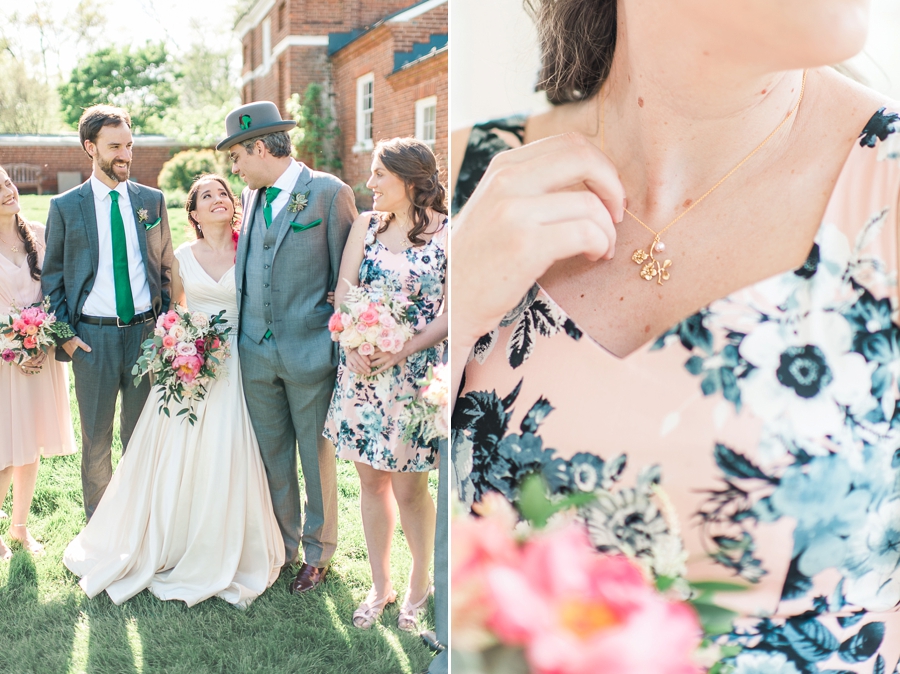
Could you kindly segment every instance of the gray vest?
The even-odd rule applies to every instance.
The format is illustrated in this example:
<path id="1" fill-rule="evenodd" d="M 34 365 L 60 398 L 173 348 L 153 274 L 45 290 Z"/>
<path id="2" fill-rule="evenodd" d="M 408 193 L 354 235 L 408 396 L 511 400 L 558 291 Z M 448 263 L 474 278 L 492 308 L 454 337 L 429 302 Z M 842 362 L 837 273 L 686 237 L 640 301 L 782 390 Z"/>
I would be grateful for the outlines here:
<path id="1" fill-rule="evenodd" d="M 271 330 L 274 336 L 274 319 L 272 311 L 272 267 L 278 233 L 285 222 L 287 211 L 286 207 L 275 217 L 271 226 L 266 229 L 262 209 L 264 197 L 260 194 L 251 224 L 244 275 L 240 329 L 242 333 L 258 343 L 262 341 L 267 331 Z"/>

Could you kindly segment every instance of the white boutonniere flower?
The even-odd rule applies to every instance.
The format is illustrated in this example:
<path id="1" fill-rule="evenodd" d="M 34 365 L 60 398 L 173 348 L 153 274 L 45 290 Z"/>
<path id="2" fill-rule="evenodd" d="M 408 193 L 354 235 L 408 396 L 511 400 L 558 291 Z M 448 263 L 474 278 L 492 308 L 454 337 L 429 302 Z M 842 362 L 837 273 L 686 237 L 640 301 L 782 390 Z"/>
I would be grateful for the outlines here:
<path id="1" fill-rule="evenodd" d="M 288 208 L 289 212 L 296 213 L 302 211 L 307 206 L 309 191 L 303 193 L 299 192 L 295 193 L 291 192 Z"/>
<path id="2" fill-rule="evenodd" d="M 147 209 L 143 208 L 137 211 L 138 219 L 141 224 L 145 223 L 149 217 Z"/>

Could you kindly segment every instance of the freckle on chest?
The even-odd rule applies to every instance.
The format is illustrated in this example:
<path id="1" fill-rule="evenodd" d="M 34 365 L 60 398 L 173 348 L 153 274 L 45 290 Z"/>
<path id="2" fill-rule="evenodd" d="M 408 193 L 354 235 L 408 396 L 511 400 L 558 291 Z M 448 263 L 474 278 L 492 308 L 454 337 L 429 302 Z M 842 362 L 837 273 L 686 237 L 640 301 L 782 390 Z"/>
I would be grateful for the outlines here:
<path id="1" fill-rule="evenodd" d="M 644 101 L 642 97 L 638 97 L 638 104 L 641 109 L 644 105 Z"/>

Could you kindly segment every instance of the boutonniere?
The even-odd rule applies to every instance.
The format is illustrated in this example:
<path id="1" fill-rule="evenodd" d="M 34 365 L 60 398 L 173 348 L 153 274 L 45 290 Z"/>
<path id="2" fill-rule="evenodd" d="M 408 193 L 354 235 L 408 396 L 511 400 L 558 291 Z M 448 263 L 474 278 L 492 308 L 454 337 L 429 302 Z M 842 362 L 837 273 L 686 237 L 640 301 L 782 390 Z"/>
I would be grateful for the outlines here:
<path id="1" fill-rule="evenodd" d="M 288 208 L 289 212 L 296 213 L 302 211 L 307 206 L 309 191 L 304 193 L 300 192 L 291 192 Z"/>
<path id="2" fill-rule="evenodd" d="M 146 223 L 149 217 L 147 209 L 143 208 L 137 211 L 138 219 L 141 224 Z"/>
<path id="3" fill-rule="evenodd" d="M 159 225 L 161 221 L 161 217 L 152 222 L 149 222 L 149 217 L 147 209 L 141 209 L 137 210 L 138 222 L 144 226 L 146 230 L 150 230 Z"/>
<path id="4" fill-rule="evenodd" d="M 310 223 L 306 224 L 296 223 L 291 223 L 291 226 L 294 232 L 298 232 L 310 229 L 319 225 L 322 223 L 322 219 L 320 218 Z"/>

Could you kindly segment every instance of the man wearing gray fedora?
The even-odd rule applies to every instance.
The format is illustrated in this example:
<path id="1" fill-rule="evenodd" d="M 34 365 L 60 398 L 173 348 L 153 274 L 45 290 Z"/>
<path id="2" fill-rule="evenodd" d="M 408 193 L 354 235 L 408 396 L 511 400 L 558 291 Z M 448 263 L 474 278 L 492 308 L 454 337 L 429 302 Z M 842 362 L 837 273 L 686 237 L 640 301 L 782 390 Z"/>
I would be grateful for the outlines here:
<path id="1" fill-rule="evenodd" d="M 283 120 L 272 102 L 252 102 L 233 110 L 226 118 L 226 137 L 216 147 L 229 153 L 233 171 L 248 184 L 241 195 L 243 218 L 236 259 L 237 302 L 240 314 L 239 348 L 245 397 L 266 469 L 275 514 L 284 540 L 286 562 L 296 561 L 302 543 L 304 561 L 290 587 L 293 593 L 312 589 L 322 581 L 337 545 L 337 493 L 335 448 L 321 435 L 335 382 L 338 353 L 326 325 L 333 310 L 326 300 L 336 286 L 343 249 L 356 212 L 352 190 L 335 176 L 313 170 L 291 158 L 291 144 L 287 131 L 297 123 Z M 301 521 L 297 467 L 298 446 L 306 497 Z"/>

